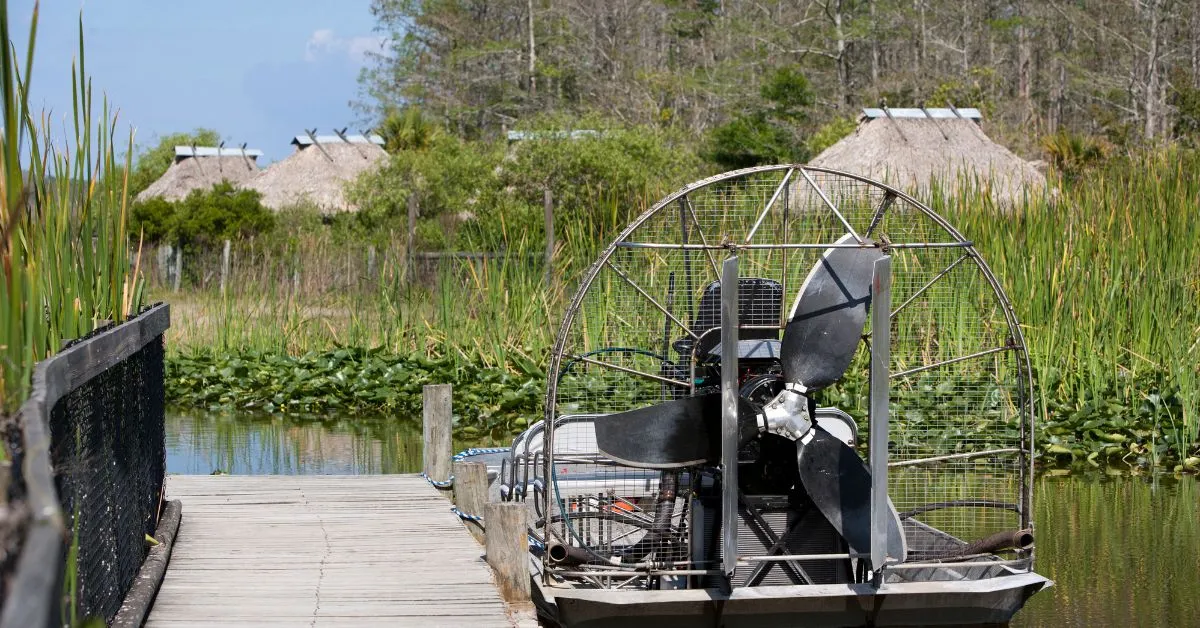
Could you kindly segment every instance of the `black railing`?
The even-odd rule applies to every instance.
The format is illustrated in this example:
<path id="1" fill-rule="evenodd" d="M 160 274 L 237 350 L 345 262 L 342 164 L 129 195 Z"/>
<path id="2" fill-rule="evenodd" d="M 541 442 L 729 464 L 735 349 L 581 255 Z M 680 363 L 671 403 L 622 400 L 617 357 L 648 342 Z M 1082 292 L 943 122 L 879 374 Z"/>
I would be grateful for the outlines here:
<path id="1" fill-rule="evenodd" d="M 0 618 L 0 628 L 49 626 L 89 617 L 112 620 L 147 553 L 145 537 L 155 532 L 161 502 L 165 469 L 163 367 L 163 335 L 169 324 L 169 306 L 158 304 L 122 325 L 103 329 L 73 343 L 35 368 L 31 396 L 20 409 L 21 437 L 9 445 L 13 453 L 13 479 L 9 499 L 27 504 L 31 517 L 15 572 L 11 575 Z"/>

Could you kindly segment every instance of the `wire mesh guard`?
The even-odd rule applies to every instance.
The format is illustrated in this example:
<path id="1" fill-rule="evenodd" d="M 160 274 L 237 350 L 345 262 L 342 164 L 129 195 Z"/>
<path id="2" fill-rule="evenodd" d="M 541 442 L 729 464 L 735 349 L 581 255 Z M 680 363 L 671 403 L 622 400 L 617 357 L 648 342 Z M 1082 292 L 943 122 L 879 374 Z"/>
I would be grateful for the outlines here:
<path id="1" fill-rule="evenodd" d="M 65 526 L 77 551 L 74 590 L 75 609 L 78 617 L 98 617 L 110 621 L 115 616 L 146 555 L 145 534 L 154 535 L 165 470 L 163 365 L 164 349 L 161 336 L 62 398 L 51 410 L 51 458 L 54 466 L 56 488 L 61 501 Z"/>
<path id="2" fill-rule="evenodd" d="M 778 343 L 802 284 L 829 246 L 851 232 L 892 255 L 890 383 L 889 495 L 902 519 L 910 568 L 891 571 L 891 578 L 946 578 L 945 570 L 921 570 L 918 565 L 961 551 L 971 539 L 1031 526 L 1030 441 L 1032 413 L 1027 354 L 1009 302 L 971 243 L 925 205 L 886 186 L 843 173 L 799 166 L 775 166 L 732 172 L 684 187 L 640 216 L 611 244 L 584 280 L 566 316 L 552 359 L 544 433 L 526 437 L 545 439 L 538 451 L 519 458 L 512 490 L 529 493 L 537 511 L 535 531 L 548 547 L 543 559 L 546 577 L 572 579 L 576 586 L 672 588 L 714 586 L 721 576 L 719 469 L 714 463 L 666 470 L 625 466 L 600 453 L 593 426 L 602 416 L 720 390 L 720 266 L 731 254 L 739 256 L 739 395 L 763 404 L 779 389 Z M 738 567 L 729 582 L 734 586 L 851 582 L 862 565 L 795 486 L 795 453 L 771 451 L 780 444 L 766 437 L 739 451 Z M 852 416 L 843 435 L 867 459 L 869 323 L 851 365 L 840 382 L 815 394 L 819 414 Z M 968 560 L 976 578 L 1000 557 L 989 553 Z M 1019 550 L 1016 569 L 1031 569 L 1032 550 Z M 829 554 L 831 559 L 771 560 L 776 556 Z"/>

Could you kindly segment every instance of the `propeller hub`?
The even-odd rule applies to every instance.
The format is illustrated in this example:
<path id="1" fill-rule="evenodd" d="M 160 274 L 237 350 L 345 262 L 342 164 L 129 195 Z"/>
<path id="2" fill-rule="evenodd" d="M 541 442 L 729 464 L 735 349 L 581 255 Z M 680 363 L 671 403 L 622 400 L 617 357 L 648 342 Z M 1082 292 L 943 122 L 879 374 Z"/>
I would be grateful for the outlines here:
<path id="1" fill-rule="evenodd" d="M 809 401 L 807 397 L 795 390 L 785 389 L 763 407 L 762 412 L 758 416 L 759 431 L 783 436 L 793 441 L 798 440 L 812 428 L 812 419 L 809 413 Z"/>

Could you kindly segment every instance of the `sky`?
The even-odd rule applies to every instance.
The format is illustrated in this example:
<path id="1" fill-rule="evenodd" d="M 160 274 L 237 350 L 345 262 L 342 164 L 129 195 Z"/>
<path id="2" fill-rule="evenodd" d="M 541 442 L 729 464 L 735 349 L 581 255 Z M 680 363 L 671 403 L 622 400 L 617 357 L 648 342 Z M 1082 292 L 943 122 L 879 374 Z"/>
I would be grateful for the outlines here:
<path id="1" fill-rule="evenodd" d="M 119 109 L 119 130 L 135 129 L 135 145 L 154 146 L 162 135 L 202 127 L 216 129 L 229 146 L 247 145 L 265 151 L 264 163 L 280 159 L 291 153 L 290 138 L 316 126 L 321 134 L 345 127 L 357 132 L 366 124 L 349 103 L 359 97 L 357 78 L 369 52 L 379 52 L 384 42 L 369 12 L 370 0 L 41 0 L 31 104 L 62 117 L 72 112 L 70 67 L 78 53 L 78 21 L 82 10 L 87 70 L 92 77 L 98 112 L 101 92 Z M 17 0 L 8 2 L 13 35 L 23 65 L 33 0 Z"/>

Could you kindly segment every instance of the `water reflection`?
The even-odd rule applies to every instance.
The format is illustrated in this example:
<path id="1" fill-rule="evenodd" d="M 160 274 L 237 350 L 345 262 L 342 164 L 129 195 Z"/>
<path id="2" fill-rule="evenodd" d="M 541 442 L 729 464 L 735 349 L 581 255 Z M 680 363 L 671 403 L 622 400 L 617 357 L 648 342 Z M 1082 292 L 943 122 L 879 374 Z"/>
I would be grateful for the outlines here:
<path id="1" fill-rule="evenodd" d="M 1171 478 L 1041 476 L 1035 485 L 1038 572 L 1056 581 L 1056 586 L 1035 596 L 1013 622 L 1014 628 L 1044 628 L 1064 626 L 1200 626 L 1200 484 L 1195 477 Z M 176 412 L 167 421 L 168 473 L 207 474 L 215 470 L 237 474 L 336 474 L 409 473 L 421 470 L 421 433 L 418 424 L 387 419 L 365 419 L 301 422 Z"/>
<path id="2" fill-rule="evenodd" d="M 1108 626 L 1150 626 L 1175 627 L 1200 626 L 1200 484 L 1195 477 L 1143 479 L 1121 478 L 1041 477 L 1035 486 L 1038 571 L 1057 582 L 1055 587 L 1034 597 L 1027 608 L 1014 619 L 1013 627 Z"/>
<path id="3" fill-rule="evenodd" d="M 182 474 L 209 474 L 216 471 L 232 474 L 348 474 L 411 473 L 420 471 L 422 454 L 420 426 L 409 422 L 381 418 L 301 421 L 255 417 L 176 412 L 169 415 L 166 422 L 167 472 Z"/>

